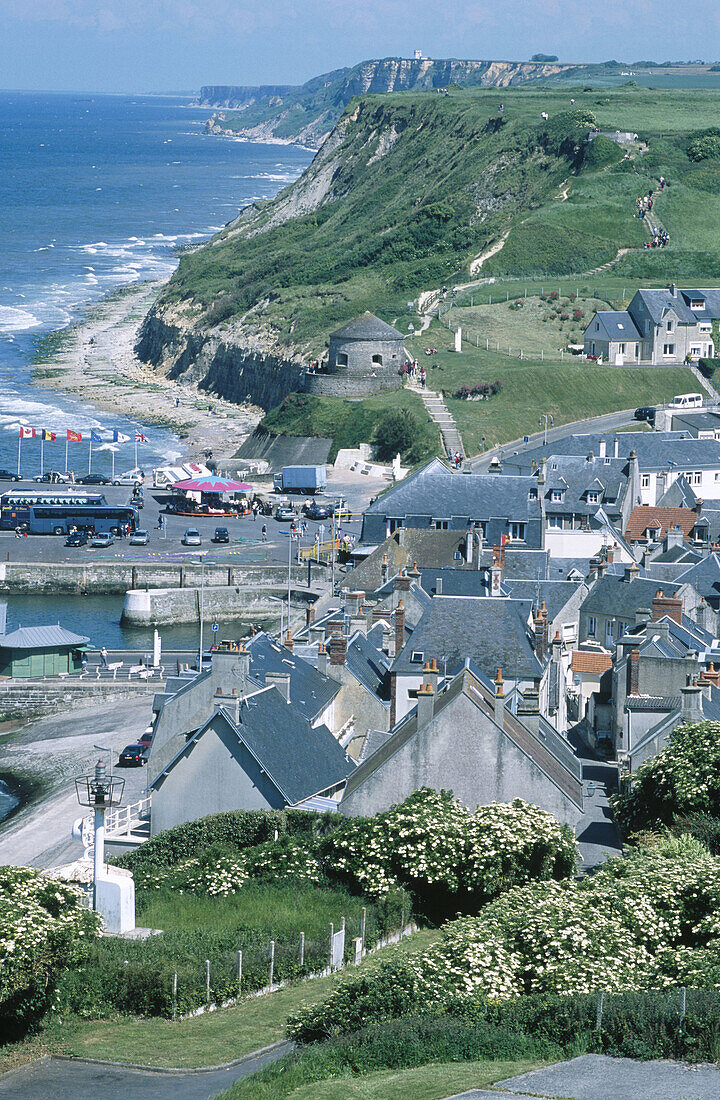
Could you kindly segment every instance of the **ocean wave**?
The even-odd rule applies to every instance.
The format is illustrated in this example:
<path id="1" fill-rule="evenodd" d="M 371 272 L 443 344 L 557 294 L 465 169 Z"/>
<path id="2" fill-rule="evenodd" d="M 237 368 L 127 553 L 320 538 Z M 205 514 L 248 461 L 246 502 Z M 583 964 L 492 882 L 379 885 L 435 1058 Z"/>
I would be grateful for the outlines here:
<path id="1" fill-rule="evenodd" d="M 9 306 L 0 305 L 0 332 L 7 333 L 18 331 L 23 331 L 42 326 L 42 321 L 36 317 L 33 313 L 27 310 Z"/>

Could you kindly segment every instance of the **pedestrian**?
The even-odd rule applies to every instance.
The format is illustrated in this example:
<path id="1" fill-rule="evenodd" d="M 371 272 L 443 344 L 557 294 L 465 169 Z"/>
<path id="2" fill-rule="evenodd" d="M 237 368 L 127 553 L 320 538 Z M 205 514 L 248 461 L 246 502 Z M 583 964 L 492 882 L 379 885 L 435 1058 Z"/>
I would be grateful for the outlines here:
<path id="1" fill-rule="evenodd" d="M 263 524 L 261 531 L 261 537 L 263 542 L 267 542 L 267 525 Z"/>
<path id="2" fill-rule="evenodd" d="M 180 402 L 178 397 L 176 397 L 175 400 L 175 406 L 176 408 L 179 407 Z"/>
<path id="3" fill-rule="evenodd" d="M 104 644 L 101 650 L 100 654 L 101 660 L 101 667 L 108 668 L 108 652 Z"/>

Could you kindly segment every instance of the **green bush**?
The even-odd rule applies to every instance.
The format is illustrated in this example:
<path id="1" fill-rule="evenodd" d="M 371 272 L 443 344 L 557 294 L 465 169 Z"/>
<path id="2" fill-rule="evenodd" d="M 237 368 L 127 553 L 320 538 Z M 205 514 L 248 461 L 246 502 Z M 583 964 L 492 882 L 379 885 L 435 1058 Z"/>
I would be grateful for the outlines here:
<path id="1" fill-rule="evenodd" d="M 671 824 L 675 817 L 699 813 L 720 817 L 720 723 L 700 722 L 679 726 L 674 730 L 665 748 L 653 759 L 638 769 L 632 778 L 628 790 L 612 797 L 612 805 L 619 824 L 626 835 L 643 830 Z"/>
<path id="2" fill-rule="evenodd" d="M 597 134 L 593 140 L 586 144 L 582 152 L 581 168 L 591 171 L 601 169 L 617 163 L 623 160 L 624 153 L 618 144 L 602 134 Z"/>
<path id="3" fill-rule="evenodd" d="M 397 454 L 405 455 L 418 440 L 421 430 L 417 419 L 408 409 L 391 409 L 382 414 L 378 422 L 375 433 L 375 440 L 377 455 L 381 461 L 391 461 Z"/>
<path id="4" fill-rule="evenodd" d="M 689 135 L 686 148 L 689 158 L 694 161 L 715 160 L 720 159 L 720 130 L 716 127 L 711 127 L 704 130 L 694 132 Z"/>
<path id="5" fill-rule="evenodd" d="M 720 358 L 714 357 L 716 358 L 703 358 L 698 361 L 698 368 L 707 378 L 711 378 L 720 364 Z"/>

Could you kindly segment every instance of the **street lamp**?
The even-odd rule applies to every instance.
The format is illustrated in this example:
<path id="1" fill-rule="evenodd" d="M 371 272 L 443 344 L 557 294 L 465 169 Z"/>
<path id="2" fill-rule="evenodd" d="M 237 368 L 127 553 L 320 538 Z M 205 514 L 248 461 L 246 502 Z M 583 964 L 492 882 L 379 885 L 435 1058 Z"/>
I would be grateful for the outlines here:
<path id="1" fill-rule="evenodd" d="M 539 427 L 542 427 L 544 421 L 544 445 L 547 445 L 547 439 L 548 423 L 549 421 L 550 427 L 554 426 L 554 418 L 552 414 L 542 413 L 538 421 Z"/>
<path id="2" fill-rule="evenodd" d="M 105 814 L 106 809 L 119 804 L 122 798 L 125 784 L 125 779 L 106 774 L 105 760 L 99 759 L 95 767 L 94 773 L 81 776 L 75 780 L 77 798 L 80 805 L 94 808 L 94 850 L 93 873 L 93 908 L 97 910 L 97 885 L 102 873 L 104 862 Z"/>
<path id="3" fill-rule="evenodd" d="M 199 661 L 198 668 L 200 674 L 203 670 L 203 640 L 204 618 L 204 558 L 199 554 L 199 563 L 201 566 L 201 589 L 200 612 L 199 641 Z"/>

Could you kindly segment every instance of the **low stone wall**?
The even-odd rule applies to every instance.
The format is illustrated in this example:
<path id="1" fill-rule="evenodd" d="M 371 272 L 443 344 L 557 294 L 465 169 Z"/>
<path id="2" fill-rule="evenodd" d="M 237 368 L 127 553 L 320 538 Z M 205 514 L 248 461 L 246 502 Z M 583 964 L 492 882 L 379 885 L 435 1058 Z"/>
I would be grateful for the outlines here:
<path id="1" fill-rule="evenodd" d="M 0 592 L 48 592 L 113 594 L 142 589 L 156 589 L 197 588 L 202 583 L 203 569 L 199 563 L 176 564 L 160 563 L 133 564 L 116 561 L 112 562 L 70 563 L 0 562 Z M 204 567 L 204 580 L 206 587 L 241 587 L 287 583 L 287 567 L 280 565 L 252 564 L 233 564 L 229 565 L 206 563 Z M 311 583 L 321 583 L 327 574 L 323 566 L 313 565 L 311 569 Z M 307 584 L 307 565 L 293 567 L 293 578 Z"/>
<path id="2" fill-rule="evenodd" d="M 146 695 L 151 698 L 153 693 L 162 689 L 162 683 L 158 681 L 147 683 L 143 681 L 99 682 L 86 679 L 80 680 L 67 679 L 62 681 L 46 680 L 0 680 L 0 719 L 5 720 L 20 718 L 33 718 L 75 707 L 87 706 L 93 699 L 100 699 L 104 702 L 133 696 Z"/>
<path id="3" fill-rule="evenodd" d="M 131 590 L 126 593 L 121 619 L 123 626 L 160 626 L 180 622 L 199 622 L 201 604 L 204 608 L 204 619 L 235 619 L 255 622 L 259 620 L 280 621 L 280 605 L 276 598 L 287 599 L 287 582 L 273 585 L 228 586 L 196 588 L 178 588 L 143 590 Z M 291 591 L 291 610 L 316 601 L 321 594 L 317 588 L 293 587 Z"/>
<path id="4" fill-rule="evenodd" d="M 394 375 L 385 374 L 381 377 L 353 377 L 339 371 L 335 374 L 306 374 L 304 389 L 306 393 L 321 396 L 344 397 L 367 396 L 382 392 L 393 391 L 402 387 L 402 379 L 400 375 Z"/>

